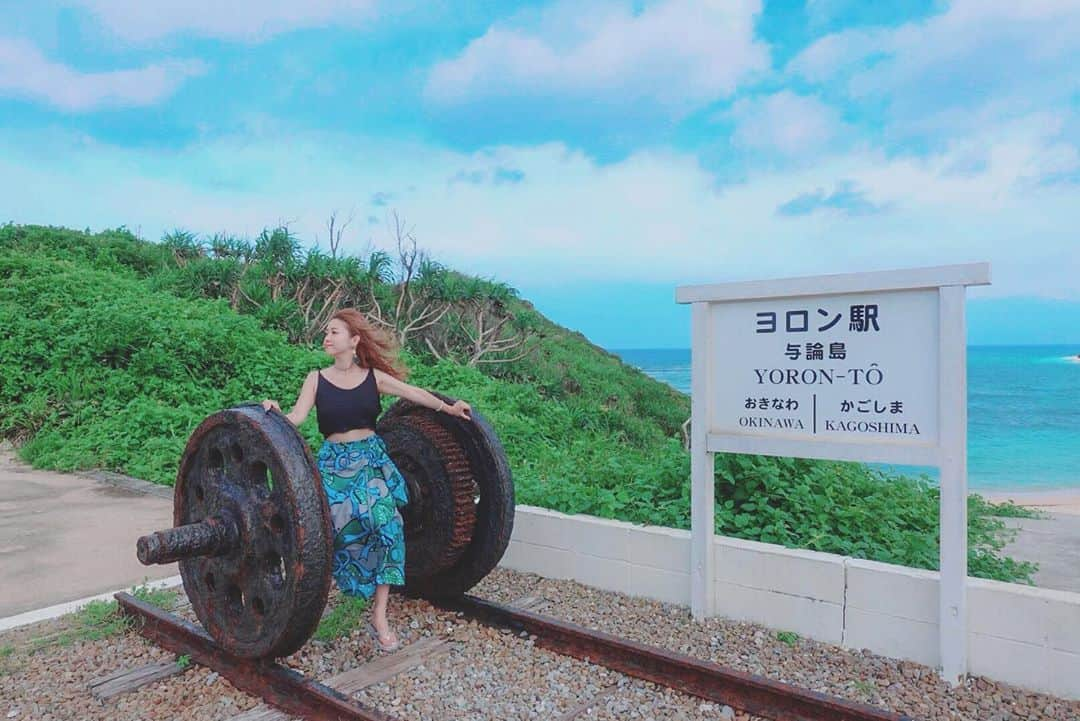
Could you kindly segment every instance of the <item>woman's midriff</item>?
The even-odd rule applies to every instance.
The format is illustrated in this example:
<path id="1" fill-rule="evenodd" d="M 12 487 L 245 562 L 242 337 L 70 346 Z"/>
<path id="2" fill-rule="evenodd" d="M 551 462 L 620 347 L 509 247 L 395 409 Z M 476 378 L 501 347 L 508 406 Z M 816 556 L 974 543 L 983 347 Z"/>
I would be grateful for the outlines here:
<path id="1" fill-rule="evenodd" d="M 375 431 L 371 429 L 353 429 L 345 432 L 331 434 L 325 437 L 327 441 L 335 443 L 341 443 L 360 440 L 367 438 L 375 434 Z"/>

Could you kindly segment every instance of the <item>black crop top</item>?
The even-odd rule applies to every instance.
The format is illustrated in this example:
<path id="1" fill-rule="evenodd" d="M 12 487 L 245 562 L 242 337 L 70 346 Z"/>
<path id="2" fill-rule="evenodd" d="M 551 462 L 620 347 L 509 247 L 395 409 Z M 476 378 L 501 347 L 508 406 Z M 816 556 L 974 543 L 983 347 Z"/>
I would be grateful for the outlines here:
<path id="1" fill-rule="evenodd" d="M 319 430 L 324 436 L 356 429 L 375 429 L 376 421 L 380 411 L 379 393 L 373 369 L 369 369 L 367 375 L 362 383 L 351 389 L 342 389 L 323 377 L 322 373 L 318 371 L 318 384 L 316 392 L 315 404 Z"/>

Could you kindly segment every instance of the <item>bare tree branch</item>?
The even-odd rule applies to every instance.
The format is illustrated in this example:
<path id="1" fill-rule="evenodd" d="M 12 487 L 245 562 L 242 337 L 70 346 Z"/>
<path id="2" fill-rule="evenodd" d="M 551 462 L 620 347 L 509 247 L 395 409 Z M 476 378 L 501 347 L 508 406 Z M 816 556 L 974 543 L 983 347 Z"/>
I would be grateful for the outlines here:
<path id="1" fill-rule="evenodd" d="M 330 256 L 335 259 L 338 257 L 343 231 L 353 222 L 355 214 L 354 211 L 350 211 L 348 218 L 344 222 L 338 223 L 338 212 L 336 209 L 330 213 L 327 224 L 329 239 Z"/>
<path id="2" fill-rule="evenodd" d="M 425 338 L 425 342 L 432 355 L 434 355 L 437 360 L 444 360 L 445 356 L 441 354 L 434 346 L 430 338 Z"/>

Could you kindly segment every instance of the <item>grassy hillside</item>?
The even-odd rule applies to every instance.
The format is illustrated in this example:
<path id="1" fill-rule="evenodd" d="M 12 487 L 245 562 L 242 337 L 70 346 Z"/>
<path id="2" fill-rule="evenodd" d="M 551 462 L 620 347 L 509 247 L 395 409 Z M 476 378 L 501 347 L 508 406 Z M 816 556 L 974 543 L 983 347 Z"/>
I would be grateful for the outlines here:
<path id="1" fill-rule="evenodd" d="M 326 365 L 326 356 L 314 346 L 290 341 L 289 313 L 263 305 L 244 313 L 219 294 L 228 259 L 183 257 L 173 246 L 143 242 L 120 230 L 93 235 L 60 228 L 0 226 L 0 353 L 0 435 L 19 444 L 21 455 L 36 466 L 63 469 L 104 468 L 170 484 L 187 436 L 206 415 L 227 406 L 271 396 L 290 404 L 306 371 Z M 414 383 L 468 399 L 493 422 L 509 454 L 520 502 L 571 512 L 684 528 L 689 524 L 689 460 L 678 431 L 690 411 L 687 397 L 629 367 L 577 334 L 552 324 L 520 299 L 509 297 L 506 312 L 525 314 L 538 334 L 530 354 L 514 363 L 468 366 L 414 348 L 404 355 Z M 937 490 L 924 481 L 886 476 L 859 464 L 723 455 L 717 459 L 717 531 L 729 535 L 927 568 L 937 565 Z M 973 497 L 970 508 L 971 573 L 1007 580 L 1028 578 L 1032 567 L 1000 557 L 1001 525 L 993 510 Z M 313 445 L 319 440 L 313 417 L 300 429 Z M 394 293 L 393 282 L 384 279 L 372 292 Z"/>

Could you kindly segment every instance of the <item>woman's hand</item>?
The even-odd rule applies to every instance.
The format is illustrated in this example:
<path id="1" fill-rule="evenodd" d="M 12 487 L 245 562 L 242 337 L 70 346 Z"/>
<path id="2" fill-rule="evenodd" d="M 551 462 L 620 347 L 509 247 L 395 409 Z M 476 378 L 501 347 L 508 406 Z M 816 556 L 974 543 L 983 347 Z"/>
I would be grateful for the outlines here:
<path id="1" fill-rule="evenodd" d="M 442 411 L 445 413 L 468 420 L 471 420 L 471 406 L 463 400 L 458 400 L 452 405 L 443 404 Z"/>
<path id="2" fill-rule="evenodd" d="M 265 411 L 275 410 L 280 413 L 282 412 L 280 407 L 278 403 L 273 400 L 268 399 L 262 401 L 262 406 Z"/>

